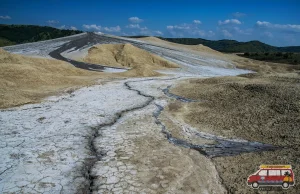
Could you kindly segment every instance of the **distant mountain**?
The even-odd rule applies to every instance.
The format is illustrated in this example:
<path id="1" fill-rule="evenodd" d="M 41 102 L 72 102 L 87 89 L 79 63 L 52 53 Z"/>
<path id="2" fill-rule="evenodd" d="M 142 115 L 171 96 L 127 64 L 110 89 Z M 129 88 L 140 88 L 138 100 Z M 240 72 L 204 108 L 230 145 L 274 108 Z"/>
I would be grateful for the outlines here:
<path id="1" fill-rule="evenodd" d="M 8 25 L 0 24 L 0 46 L 5 46 L 23 43 L 33 42 L 52 39 L 82 33 L 82 31 L 76 30 L 63 30 L 51 27 L 44 26 L 26 25 Z"/>
<path id="2" fill-rule="evenodd" d="M 300 52 L 300 46 L 278 47 L 273 46 L 263 43 L 259 41 L 239 42 L 234 40 L 219 40 L 215 41 L 211 40 L 207 40 L 199 38 L 165 38 L 159 37 L 157 38 L 171 42 L 188 45 L 194 45 L 201 44 L 205 46 L 207 46 L 215 50 L 222 52 L 236 53 L 255 52 Z"/>

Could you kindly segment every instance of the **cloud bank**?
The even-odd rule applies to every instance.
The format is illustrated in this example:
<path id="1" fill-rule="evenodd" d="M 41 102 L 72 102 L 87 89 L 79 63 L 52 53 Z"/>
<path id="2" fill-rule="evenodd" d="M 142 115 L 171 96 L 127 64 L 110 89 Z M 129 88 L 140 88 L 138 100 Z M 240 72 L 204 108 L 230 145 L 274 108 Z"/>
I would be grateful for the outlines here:
<path id="1" fill-rule="evenodd" d="M 91 24 L 91 25 L 84 24 L 83 27 L 84 28 L 88 30 L 95 31 L 99 31 L 114 32 L 119 32 L 121 31 L 121 27 L 120 26 L 110 27 L 105 27 L 99 26 L 95 24 Z"/>
<path id="2" fill-rule="evenodd" d="M 143 20 L 137 17 L 130 17 L 128 20 L 132 23 L 139 23 L 143 22 Z"/>
<path id="3" fill-rule="evenodd" d="M 11 17 L 7 15 L 5 16 L 0 16 L 0 19 L 8 20 L 12 18 Z"/>
<path id="4" fill-rule="evenodd" d="M 217 23 L 220 25 L 235 24 L 239 25 L 242 23 L 237 19 L 226 19 L 228 20 L 220 21 Z"/>

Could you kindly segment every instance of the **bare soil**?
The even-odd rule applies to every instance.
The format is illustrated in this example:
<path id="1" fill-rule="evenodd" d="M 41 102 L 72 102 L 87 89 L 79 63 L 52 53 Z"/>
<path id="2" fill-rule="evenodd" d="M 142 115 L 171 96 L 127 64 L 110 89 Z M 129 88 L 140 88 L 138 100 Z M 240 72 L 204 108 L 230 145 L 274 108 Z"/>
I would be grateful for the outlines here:
<path id="1" fill-rule="evenodd" d="M 34 103 L 49 95 L 74 87 L 76 87 L 93 84 L 97 78 L 103 77 L 103 74 L 79 69 L 67 63 L 57 60 L 37 58 L 21 56 L 22 55 L 11 54 L 1 49 L 0 52 L 0 69 L 1 67 L 0 76 L 0 108 L 5 108 L 30 103 Z"/>
<path id="2" fill-rule="evenodd" d="M 97 45 L 93 47 L 88 50 L 88 55 L 84 59 L 85 62 L 99 64 L 114 67 L 126 67 L 130 69 L 129 71 L 122 73 L 117 74 L 121 76 L 132 77 L 146 77 L 157 76 L 162 75 L 154 70 L 170 68 L 175 68 L 180 67 L 176 64 L 168 61 L 156 55 L 150 53 L 144 50 L 138 48 L 130 44 L 100 44 L 102 45 Z"/>
<path id="3" fill-rule="evenodd" d="M 160 76 L 163 75 L 155 71 L 155 69 L 174 68 L 178 67 L 178 66 L 146 51 L 137 48 L 129 44 L 117 45 L 109 44 L 107 45 L 99 45 L 89 49 L 89 54 L 85 57 L 84 61 L 89 62 L 107 65 L 115 67 L 127 67 L 131 68 L 130 70 L 122 73 L 113 73 L 95 72 L 77 68 L 66 62 L 50 59 L 27 57 L 9 53 L 1 49 L 0 52 L 0 65 L 1 69 L 0 76 L 0 108 L 5 108 L 17 106 L 30 103 L 35 103 L 48 96 L 63 92 L 70 91 L 83 86 L 94 84 L 96 80 L 100 79 L 115 78 Z"/>
<path id="4" fill-rule="evenodd" d="M 259 165 L 264 164 L 291 164 L 295 174 L 295 181 L 300 180 L 300 172 L 299 168 L 300 162 L 300 92 L 300 77 L 298 72 L 288 73 L 275 73 L 271 65 L 259 70 L 266 73 L 250 74 L 233 77 L 225 77 L 205 79 L 193 79 L 182 83 L 171 90 L 171 92 L 191 99 L 199 100 L 199 102 L 187 104 L 180 108 L 170 104 L 169 109 L 179 118 L 202 131 L 228 137 L 242 138 L 248 140 L 271 144 L 280 147 L 280 150 L 258 153 L 251 153 L 228 157 L 219 157 L 213 159 L 224 185 L 230 193 L 256 193 L 246 183 L 248 176 L 258 170 Z M 287 193 L 299 193 L 300 187 L 296 182 L 296 187 L 288 189 Z M 289 72 L 288 66 L 284 65 L 276 68 Z M 272 69 L 268 72 L 264 69 Z"/>
<path id="5" fill-rule="evenodd" d="M 224 54 L 220 52 L 219 52 L 201 44 L 197 45 L 186 45 L 174 43 L 162 40 L 158 38 L 154 37 L 146 37 L 144 38 L 139 38 L 139 40 L 147 41 L 147 42 L 158 45 L 168 47 L 179 49 L 181 49 L 198 52 L 198 53 L 200 52 L 202 54 L 206 53 L 207 54 L 211 54 L 215 56 L 213 57 L 224 56 Z"/>

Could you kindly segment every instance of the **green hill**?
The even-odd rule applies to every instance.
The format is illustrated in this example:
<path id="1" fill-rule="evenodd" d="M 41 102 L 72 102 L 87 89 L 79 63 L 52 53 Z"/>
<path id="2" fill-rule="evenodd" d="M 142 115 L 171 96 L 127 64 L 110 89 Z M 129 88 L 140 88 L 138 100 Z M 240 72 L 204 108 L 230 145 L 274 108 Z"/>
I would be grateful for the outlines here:
<path id="1" fill-rule="evenodd" d="M 300 46 L 277 47 L 276 47 L 257 41 L 241 42 L 234 40 L 209 40 L 198 38 L 172 38 L 156 37 L 163 40 L 175 43 L 189 45 L 196 45 L 201 44 L 205 46 L 207 46 L 213 49 L 221 52 L 234 53 L 243 53 L 247 52 L 252 53 L 256 52 L 260 53 L 269 52 L 300 52 Z M 147 37 L 149 36 L 129 36 L 132 38 L 138 38 Z"/>
<path id="2" fill-rule="evenodd" d="M 82 31 L 74 30 L 63 30 L 51 27 L 44 26 L 26 25 L 8 25 L 0 24 L 0 46 L 5 46 L 24 43 L 40 41 L 46 40 L 68 36 L 80 33 L 82 33 Z"/>
<path id="3" fill-rule="evenodd" d="M 190 45 L 194 45 L 201 44 L 209 47 L 215 50 L 222 52 L 238 53 L 251 52 L 300 52 L 300 46 L 278 47 L 273 46 L 263 43 L 259 41 L 239 42 L 234 40 L 219 40 L 215 41 L 211 40 L 207 40 L 199 38 L 165 38 L 159 37 L 157 38 L 171 42 L 182 44 Z"/>

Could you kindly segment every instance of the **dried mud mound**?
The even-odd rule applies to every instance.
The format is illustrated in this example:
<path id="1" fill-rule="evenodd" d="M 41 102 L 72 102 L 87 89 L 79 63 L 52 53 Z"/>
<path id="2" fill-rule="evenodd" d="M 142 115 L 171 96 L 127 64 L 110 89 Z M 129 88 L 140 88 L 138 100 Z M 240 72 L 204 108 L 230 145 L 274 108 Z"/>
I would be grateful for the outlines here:
<path id="1" fill-rule="evenodd" d="M 224 55 L 221 52 L 214 50 L 208 47 L 201 44 L 197 45 L 186 45 L 165 41 L 155 37 L 146 37 L 144 38 L 139 38 L 139 40 L 142 40 L 153 43 L 163 46 L 168 46 L 173 47 L 186 49 L 195 51 L 203 53 L 218 55 Z"/>
<path id="2" fill-rule="evenodd" d="M 161 75 L 153 70 L 169 68 L 175 68 L 179 67 L 178 65 L 168 61 L 158 56 L 138 48 L 130 44 L 102 44 L 93 47 L 89 49 L 88 54 L 84 59 L 85 62 L 93 63 L 115 67 L 121 67 L 130 68 L 129 72 L 122 73 L 122 75 L 129 76 L 154 76 Z"/>
<path id="3" fill-rule="evenodd" d="M 70 64 L 57 60 L 37 58 L 25 57 L 20 55 L 12 54 L 0 49 L 0 96 L 1 94 L 0 103 L 0 108 L 4 108 L 32 102 L 43 96 L 45 92 L 54 91 L 57 89 L 77 85 L 87 84 L 89 81 L 84 76 L 96 75 L 96 73 L 83 70 L 74 67 Z"/>
<path id="4" fill-rule="evenodd" d="M 243 75 L 236 77 L 227 77 L 204 79 L 194 79 L 173 89 L 172 92 L 186 97 L 199 100 L 200 102 L 185 106 L 185 109 L 181 109 L 178 115 L 188 123 L 200 130 L 228 137 L 238 137 L 243 139 L 271 144 L 280 147 L 280 149 L 270 152 L 251 153 L 243 154 L 231 157 L 219 157 L 214 159 L 215 164 L 223 183 L 230 193 L 255 193 L 255 191 L 246 185 L 247 177 L 256 171 L 261 164 L 289 164 L 293 166 L 296 180 L 300 179 L 300 174 L 298 166 L 300 165 L 300 113 L 300 76 L 296 73 L 286 73 L 284 74 L 269 74 L 265 75 L 253 74 Z M 299 193 L 299 184 L 294 187 L 289 189 L 289 193 Z"/>

